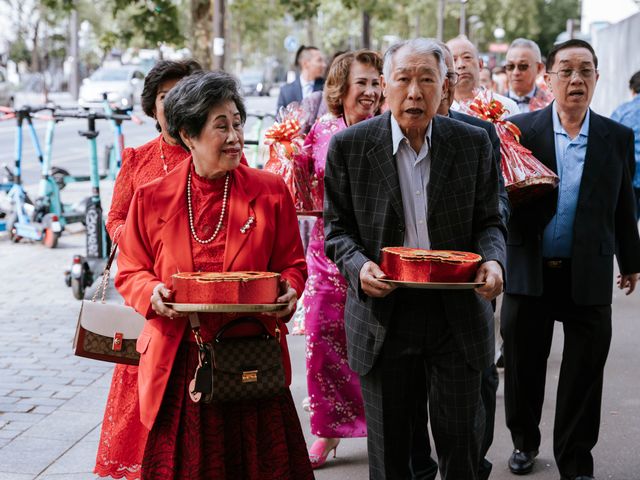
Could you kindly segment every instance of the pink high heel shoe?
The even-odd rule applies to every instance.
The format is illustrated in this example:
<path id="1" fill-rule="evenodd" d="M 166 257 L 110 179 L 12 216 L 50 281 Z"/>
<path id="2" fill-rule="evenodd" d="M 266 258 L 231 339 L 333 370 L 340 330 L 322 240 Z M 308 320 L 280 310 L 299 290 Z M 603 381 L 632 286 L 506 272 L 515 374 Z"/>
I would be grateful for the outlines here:
<path id="1" fill-rule="evenodd" d="M 312 468 L 315 469 L 322 467 L 325 463 L 329 454 L 333 450 L 333 457 L 335 459 L 337 447 L 340 441 L 339 439 L 318 438 L 309 450 L 309 458 Z M 333 443 L 335 440 L 336 444 L 331 447 L 331 445 L 327 450 L 327 446 Z"/>

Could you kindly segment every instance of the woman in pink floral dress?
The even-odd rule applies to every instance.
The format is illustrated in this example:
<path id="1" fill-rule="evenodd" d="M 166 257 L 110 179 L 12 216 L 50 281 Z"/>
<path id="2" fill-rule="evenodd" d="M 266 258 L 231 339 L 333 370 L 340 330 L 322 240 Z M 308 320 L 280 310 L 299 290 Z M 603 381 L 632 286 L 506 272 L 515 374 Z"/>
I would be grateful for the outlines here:
<path id="1" fill-rule="evenodd" d="M 310 401 L 311 429 L 312 434 L 319 437 L 308 451 L 313 468 L 323 466 L 330 451 L 335 450 L 341 438 L 360 437 L 366 436 L 366 424 L 358 376 L 348 367 L 346 340 L 344 326 L 344 307 L 346 296 L 347 284 L 335 265 L 324 255 L 324 221 L 320 217 L 315 223 L 311 236 L 306 256 L 309 275 L 304 295 L 307 360 L 307 378 Z M 323 195 L 322 187 L 328 146 L 333 135 L 349 126 L 373 116 L 380 107 L 382 96 L 380 80 L 382 61 L 378 53 L 366 49 L 353 52 L 348 52 L 337 57 L 332 64 L 324 88 L 324 96 L 330 113 L 320 118 L 309 132 L 305 144 L 309 150 L 313 169 L 318 179 L 319 188 L 316 194 L 315 202 L 321 210 Z"/>

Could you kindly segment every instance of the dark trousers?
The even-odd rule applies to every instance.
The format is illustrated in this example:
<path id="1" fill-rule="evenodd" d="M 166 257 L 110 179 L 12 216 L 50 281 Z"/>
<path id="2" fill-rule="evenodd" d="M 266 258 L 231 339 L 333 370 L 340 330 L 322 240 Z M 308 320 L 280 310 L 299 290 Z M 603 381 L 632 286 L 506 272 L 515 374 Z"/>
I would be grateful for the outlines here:
<path id="1" fill-rule="evenodd" d="M 563 353 L 557 392 L 554 428 L 554 455 L 562 477 L 593 474 L 593 460 L 591 452 L 598 440 L 604 368 L 611 340 L 611 306 L 580 306 L 571 301 L 571 271 L 569 262 L 565 260 L 560 267 L 551 268 L 545 265 L 544 274 L 544 291 L 541 297 L 505 295 L 502 306 L 501 331 L 504 343 L 505 377 L 505 402 L 506 420 L 515 448 L 524 451 L 538 450 L 541 441 L 539 426 L 544 398 L 547 361 L 551 346 L 555 320 L 563 322 L 564 338 Z"/>
<path id="2" fill-rule="evenodd" d="M 417 465 L 428 466 L 412 456 L 413 437 L 426 430 L 425 405 L 428 405 L 432 433 L 438 455 L 442 480 L 476 480 L 481 440 L 484 429 L 484 414 L 480 397 L 481 373 L 469 367 L 456 345 L 444 316 L 441 299 L 438 294 L 421 294 L 398 292 L 404 297 L 398 304 L 402 305 L 402 313 L 392 318 L 381 354 L 370 372 L 360 377 L 368 429 L 368 446 L 370 478 L 376 480 L 406 480 L 412 478 L 412 468 Z"/>
<path id="3" fill-rule="evenodd" d="M 485 414 L 485 428 L 482 438 L 479 459 L 478 480 L 487 480 L 492 470 L 492 463 L 485 457 L 493 442 L 496 405 L 496 394 L 499 383 L 499 376 L 496 365 L 493 364 L 482 372 L 481 387 L 481 399 Z M 415 428 L 410 465 L 412 480 L 435 480 L 438 469 L 438 464 L 431 456 L 431 449 L 427 426 L 428 420 L 428 412 L 425 404 L 422 415 L 425 420 L 417 421 L 418 425 L 424 423 L 424 428 Z"/>

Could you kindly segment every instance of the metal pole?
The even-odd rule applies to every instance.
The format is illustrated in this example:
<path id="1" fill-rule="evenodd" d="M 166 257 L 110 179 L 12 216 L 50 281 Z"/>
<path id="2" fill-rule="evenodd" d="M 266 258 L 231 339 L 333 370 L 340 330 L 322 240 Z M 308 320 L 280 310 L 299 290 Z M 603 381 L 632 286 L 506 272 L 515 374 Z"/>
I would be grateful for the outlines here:
<path id="1" fill-rule="evenodd" d="M 445 0 L 438 0 L 437 24 L 437 36 L 436 34 L 438 40 L 443 41 L 444 33 L 444 22 Z"/>
<path id="2" fill-rule="evenodd" d="M 71 10 L 70 23 L 70 38 L 69 61 L 70 67 L 69 90 L 74 100 L 78 100 L 79 90 L 79 85 L 80 81 L 79 76 L 79 67 L 78 28 L 78 13 L 76 9 Z"/>
<path id="3" fill-rule="evenodd" d="M 461 36 L 466 35 L 466 5 L 467 1 L 465 0 L 461 0 L 460 7 L 460 18 L 459 33 Z"/>

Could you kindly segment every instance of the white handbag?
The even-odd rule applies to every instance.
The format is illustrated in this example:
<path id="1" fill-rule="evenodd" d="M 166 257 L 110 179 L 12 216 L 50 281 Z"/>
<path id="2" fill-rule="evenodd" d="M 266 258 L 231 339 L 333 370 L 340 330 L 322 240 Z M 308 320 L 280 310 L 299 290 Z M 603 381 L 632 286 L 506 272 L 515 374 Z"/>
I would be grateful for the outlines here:
<path id="1" fill-rule="evenodd" d="M 136 349 L 136 342 L 146 322 L 145 318 L 129 306 L 105 303 L 106 291 L 109 279 L 111 266 L 115 256 L 117 245 L 114 245 L 107 263 L 103 272 L 101 284 L 96 291 L 91 301 L 83 300 L 80 310 L 74 342 L 74 353 L 78 356 L 115 363 L 138 365 L 140 356 Z M 98 295 L 102 290 L 101 301 L 95 301 Z"/>

